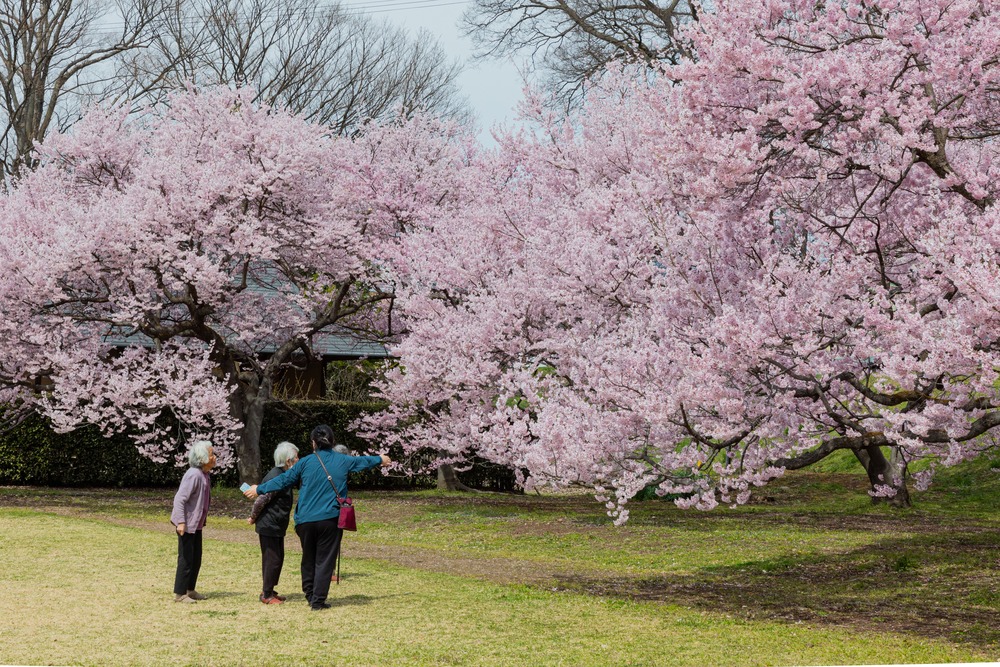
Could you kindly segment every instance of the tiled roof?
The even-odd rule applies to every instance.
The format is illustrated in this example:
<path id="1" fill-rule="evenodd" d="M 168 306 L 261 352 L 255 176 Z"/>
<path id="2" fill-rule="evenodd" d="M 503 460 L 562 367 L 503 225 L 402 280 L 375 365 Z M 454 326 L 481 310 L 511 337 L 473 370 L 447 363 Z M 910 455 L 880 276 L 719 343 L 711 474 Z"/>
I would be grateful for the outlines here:
<path id="1" fill-rule="evenodd" d="M 323 359 L 366 358 L 387 358 L 392 356 L 385 346 L 378 342 L 365 340 L 346 331 L 339 333 L 331 333 L 321 332 L 313 337 L 311 347 L 315 355 Z M 104 342 L 116 347 L 138 346 L 152 348 L 154 344 L 153 340 L 141 333 L 126 335 L 114 333 L 103 336 Z M 274 352 L 275 348 L 272 344 L 261 348 L 261 354 L 266 355 Z"/>
<path id="2" fill-rule="evenodd" d="M 392 356 L 386 347 L 380 343 L 373 341 L 367 341 L 345 332 L 344 334 L 321 333 L 313 337 L 312 348 L 315 354 L 323 358 L 359 358 L 363 357 L 374 358 L 386 358 Z"/>
<path id="3" fill-rule="evenodd" d="M 311 348 L 315 355 L 324 359 L 363 358 L 387 358 L 392 356 L 385 346 L 377 342 L 364 339 L 348 330 L 335 328 L 329 331 L 322 331 L 312 337 Z M 278 294 L 282 287 L 287 287 L 291 285 L 274 266 L 264 264 L 253 269 L 247 277 L 246 291 L 261 296 L 266 299 Z M 119 332 L 106 335 L 102 339 L 107 343 L 117 347 L 137 346 L 154 347 L 154 341 L 143 334 Z M 261 354 L 266 355 L 274 352 L 275 348 L 274 344 L 265 344 L 260 350 Z M 292 291 L 298 290 L 292 285 Z"/>

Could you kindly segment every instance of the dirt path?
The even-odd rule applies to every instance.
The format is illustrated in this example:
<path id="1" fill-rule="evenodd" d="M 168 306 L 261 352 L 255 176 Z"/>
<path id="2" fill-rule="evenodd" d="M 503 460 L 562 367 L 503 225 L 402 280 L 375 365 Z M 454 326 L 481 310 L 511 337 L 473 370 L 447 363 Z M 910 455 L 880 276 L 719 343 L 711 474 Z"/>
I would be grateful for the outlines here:
<path id="1" fill-rule="evenodd" d="M 550 562 L 450 553 L 442 549 L 382 544 L 366 539 L 363 533 L 346 537 L 345 550 L 348 566 L 351 558 L 372 559 L 404 567 L 478 579 L 501 584 L 524 584 L 587 595 L 679 605 L 742 618 L 850 627 L 862 632 L 889 631 L 970 644 L 1000 655 L 1000 533 L 996 526 L 911 513 L 902 520 L 891 515 L 849 516 L 815 513 L 767 512 L 739 517 L 674 512 L 664 517 L 645 517 L 650 523 L 708 532 L 714 525 L 759 530 L 769 525 L 801 525 L 829 531 L 834 541 L 838 530 L 862 530 L 879 536 L 871 544 L 818 556 L 703 568 L 696 573 L 627 575 L 612 569 L 588 569 L 577 562 L 562 566 Z M 399 526 L 406 525 L 417 513 L 431 510 L 452 511 L 473 504 L 499 510 L 519 509 L 510 527 L 514 540 L 520 535 L 587 533 L 595 538 L 594 548 L 622 549 L 614 534 L 598 524 L 550 519 L 560 508 L 580 519 L 583 506 L 514 497 L 437 498 L 425 497 L 403 502 L 393 495 L 366 499 L 364 520 Z M 164 519 L 147 518 L 163 512 L 169 492 L 72 491 L 35 489 L 0 493 L 0 506 L 21 507 L 168 534 L 172 527 Z M 210 520 L 206 538 L 256 546 L 256 535 L 249 526 L 222 526 Z M 213 500 L 212 514 L 237 518 L 245 516 L 246 506 L 241 500 Z M 289 536 L 286 547 L 293 552 L 300 550 L 294 536 Z"/>
<path id="2" fill-rule="evenodd" d="M 580 567 L 564 568 L 511 558 L 472 558 L 450 555 L 439 550 L 408 546 L 376 544 L 349 534 L 345 538 L 344 554 L 351 558 L 373 559 L 404 567 L 460 576 L 465 576 L 502 584 L 513 583 L 557 587 L 560 581 L 566 581 L 580 574 Z M 41 503 L 36 495 L 33 502 L 0 496 L 0 506 L 15 506 L 73 518 L 97 520 L 111 524 L 166 534 L 172 533 L 172 526 L 164 521 L 135 518 L 122 518 L 111 513 L 93 508 L 89 502 L 78 502 L 72 498 L 47 498 Z M 249 525 L 238 528 L 212 526 L 211 517 L 205 534 L 207 539 L 257 546 L 258 542 L 256 534 Z M 237 512 L 221 503 L 213 503 L 213 513 L 238 517 Z M 297 554 L 301 549 L 293 534 L 286 540 L 286 550 Z M 245 512 L 246 507 L 238 507 L 239 512 Z"/>

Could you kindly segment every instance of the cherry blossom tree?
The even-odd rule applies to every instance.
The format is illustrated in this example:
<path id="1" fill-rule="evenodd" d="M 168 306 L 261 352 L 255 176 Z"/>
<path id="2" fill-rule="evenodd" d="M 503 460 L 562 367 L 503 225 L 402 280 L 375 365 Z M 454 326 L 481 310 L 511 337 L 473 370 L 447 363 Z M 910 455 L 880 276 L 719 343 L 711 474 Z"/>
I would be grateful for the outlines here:
<path id="1" fill-rule="evenodd" d="M 480 190 L 466 210 L 446 212 L 402 241 L 419 260 L 400 266 L 400 302 L 409 334 L 395 349 L 403 363 L 382 389 L 394 406 L 368 426 L 408 448 L 435 447 L 459 462 L 472 452 L 517 467 L 525 485 L 589 485 L 619 524 L 628 519 L 627 501 L 649 485 L 698 509 L 747 502 L 752 488 L 839 450 L 852 451 L 868 472 L 873 495 L 906 505 L 910 463 L 925 458 L 932 468 L 913 477 L 922 488 L 937 465 L 952 465 L 996 445 L 1000 340 L 996 138 L 1000 132 L 1000 27 L 991 2 L 770 0 L 762 3 L 722 2 L 687 33 L 697 57 L 644 79 L 611 71 L 579 114 L 564 120 L 531 99 L 525 106 L 539 131 L 501 136 L 495 156 L 480 156 Z"/>
<path id="2" fill-rule="evenodd" d="M 39 150 L 40 167 L 20 180 L 0 202 L 0 299 L 4 313 L 0 374 L 6 381 L 6 397 L 45 412 L 61 430 L 92 422 L 109 431 L 136 429 L 143 453 L 162 461 L 175 451 L 177 432 L 163 433 L 162 414 L 170 412 L 184 437 L 212 437 L 221 463 L 237 462 L 241 478 L 255 481 L 259 475 L 259 433 L 263 410 L 281 373 L 313 353 L 313 343 L 325 333 L 351 331 L 379 336 L 390 333 L 392 291 L 379 253 L 392 251 L 398 228 L 365 222 L 369 211 L 364 172 L 385 155 L 362 143 L 336 137 L 327 129 L 277 109 L 254 106 L 251 93 L 221 89 L 175 95 L 168 104 L 137 118 L 123 110 L 94 110 L 69 134 L 52 136 Z"/>

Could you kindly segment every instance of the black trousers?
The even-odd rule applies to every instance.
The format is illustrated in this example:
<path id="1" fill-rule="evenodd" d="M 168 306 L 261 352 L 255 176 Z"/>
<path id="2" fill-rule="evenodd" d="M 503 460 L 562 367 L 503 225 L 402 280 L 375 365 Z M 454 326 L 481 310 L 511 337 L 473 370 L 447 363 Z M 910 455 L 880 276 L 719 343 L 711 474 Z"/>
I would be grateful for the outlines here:
<path id="1" fill-rule="evenodd" d="M 177 568 L 175 578 L 174 591 L 175 595 L 182 595 L 195 589 L 202 562 L 202 532 L 198 531 L 192 534 L 178 535 L 178 551 Z"/>
<path id="2" fill-rule="evenodd" d="M 331 519 L 321 521 L 297 524 L 295 529 L 300 539 L 302 548 L 301 572 L 303 593 L 311 606 L 315 607 L 325 603 L 328 595 L 334 568 L 339 551 L 343 530 L 337 527 L 338 519 Z"/>
<path id="3" fill-rule="evenodd" d="M 275 588 L 278 584 L 284 561 L 284 537 L 259 535 L 259 539 L 262 557 L 262 577 L 263 581 L 262 596 L 266 598 L 275 596 Z"/>

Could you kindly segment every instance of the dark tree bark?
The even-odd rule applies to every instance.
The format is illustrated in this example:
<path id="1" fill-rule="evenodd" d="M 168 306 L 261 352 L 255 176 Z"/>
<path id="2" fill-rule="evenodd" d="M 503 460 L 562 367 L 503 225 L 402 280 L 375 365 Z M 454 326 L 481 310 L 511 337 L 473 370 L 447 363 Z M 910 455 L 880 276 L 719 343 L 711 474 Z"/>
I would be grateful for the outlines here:
<path id="1" fill-rule="evenodd" d="M 442 464 L 437 471 L 437 489 L 449 491 L 474 491 L 474 489 L 463 484 L 458 478 L 457 474 L 451 464 Z"/>
<path id="2" fill-rule="evenodd" d="M 244 425 L 240 430 L 239 439 L 236 444 L 237 466 L 240 480 L 253 484 L 259 482 L 261 475 L 260 434 L 267 399 L 258 392 L 252 395 L 240 397 L 236 402 L 240 405 L 240 414 L 233 414 Z"/>
<path id="3" fill-rule="evenodd" d="M 864 468 L 868 477 L 873 490 L 878 486 L 891 486 L 896 492 L 893 497 L 872 496 L 872 503 L 877 504 L 884 503 L 894 507 L 912 507 L 912 502 L 906 485 L 905 476 L 906 469 L 905 462 L 898 454 L 897 448 L 893 447 L 893 453 L 888 460 L 879 446 L 872 445 L 860 450 L 854 450 L 854 454 Z"/>
<path id="4" fill-rule="evenodd" d="M 884 503 L 898 507 L 908 507 L 912 505 L 905 479 L 907 465 L 900 449 L 894 445 L 882 433 L 872 433 L 861 436 L 846 436 L 830 439 L 814 449 L 793 458 L 774 460 L 773 465 L 790 470 L 803 469 L 825 458 L 837 450 L 846 449 L 852 451 L 865 470 L 873 492 L 877 486 L 892 486 L 897 493 L 892 497 L 873 496 L 873 503 Z M 889 447 L 892 453 L 888 460 L 882 452 L 882 447 Z"/>

